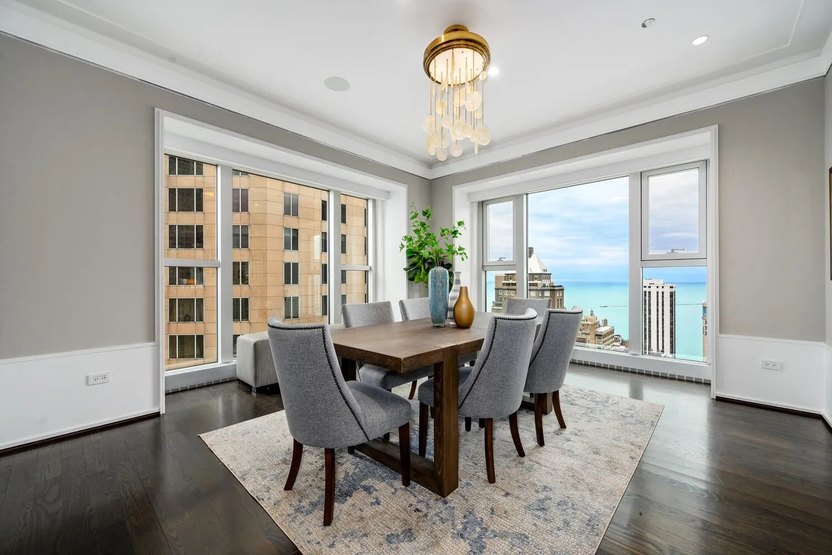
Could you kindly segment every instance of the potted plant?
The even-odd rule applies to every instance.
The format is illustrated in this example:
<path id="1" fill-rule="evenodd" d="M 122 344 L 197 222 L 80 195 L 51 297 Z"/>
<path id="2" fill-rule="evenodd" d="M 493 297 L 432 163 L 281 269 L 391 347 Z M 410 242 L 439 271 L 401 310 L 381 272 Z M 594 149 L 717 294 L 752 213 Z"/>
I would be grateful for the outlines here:
<path id="1" fill-rule="evenodd" d="M 427 284 L 431 311 L 431 319 L 434 327 L 444 327 L 448 312 L 449 274 L 452 270 L 454 257 L 458 257 L 463 261 L 467 259 L 467 253 L 464 247 L 458 246 L 454 243 L 461 235 L 465 225 L 464 220 L 457 221 L 450 227 L 440 228 L 438 237 L 430 228 L 432 213 L 430 206 L 421 210 L 411 209 L 410 218 L 411 233 L 403 237 L 399 249 L 405 251 L 407 262 L 407 280 L 417 283 Z"/>

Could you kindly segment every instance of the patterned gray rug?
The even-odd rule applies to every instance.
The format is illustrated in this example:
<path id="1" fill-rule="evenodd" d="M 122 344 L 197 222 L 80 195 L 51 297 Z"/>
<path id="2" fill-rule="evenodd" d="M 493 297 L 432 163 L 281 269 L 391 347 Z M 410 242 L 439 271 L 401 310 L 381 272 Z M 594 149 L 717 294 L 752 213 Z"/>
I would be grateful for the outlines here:
<path id="1" fill-rule="evenodd" d="M 497 484 L 487 484 L 482 433 L 475 424 L 470 433 L 460 427 L 460 487 L 445 500 L 415 483 L 404 489 L 398 474 L 360 454 L 348 455 L 345 449 L 337 452 L 336 498 L 333 524 L 329 528 L 321 525 L 324 492 L 323 449 L 306 448 L 294 491 L 282 491 L 291 460 L 292 441 L 282 411 L 200 435 L 204 441 L 303 553 L 515 553 L 595 553 L 663 411 L 663 406 L 564 385 L 560 399 L 568 428 L 560 431 L 553 413 L 544 417 L 546 447 L 536 445 L 532 412 L 521 412 L 519 422 L 526 458 L 516 456 L 507 421 L 495 423 L 495 463 Z M 411 446 L 416 446 L 416 404 L 414 400 Z"/>

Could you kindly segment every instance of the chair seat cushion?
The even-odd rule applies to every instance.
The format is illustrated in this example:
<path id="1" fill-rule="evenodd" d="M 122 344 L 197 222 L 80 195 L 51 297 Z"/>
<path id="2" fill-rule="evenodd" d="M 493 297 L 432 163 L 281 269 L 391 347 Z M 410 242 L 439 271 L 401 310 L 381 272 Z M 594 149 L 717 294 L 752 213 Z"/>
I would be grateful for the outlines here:
<path id="1" fill-rule="evenodd" d="M 362 383 L 382 388 L 389 391 L 399 386 L 431 375 L 433 372 L 433 367 L 425 367 L 403 373 L 395 372 L 375 365 L 367 364 L 358 369 L 358 380 Z"/>
<path id="2" fill-rule="evenodd" d="M 418 398 L 421 403 L 432 407 L 434 403 L 434 379 L 430 378 L 421 384 L 418 390 Z M 460 387 L 462 386 L 471 374 L 473 367 L 459 367 L 458 372 L 459 377 L 458 382 Z"/>
<path id="3" fill-rule="evenodd" d="M 357 381 L 348 381 L 347 385 L 364 414 L 366 432 L 370 439 L 374 439 L 409 422 L 411 418 L 411 406 L 409 401 L 395 394 L 380 388 Z"/>

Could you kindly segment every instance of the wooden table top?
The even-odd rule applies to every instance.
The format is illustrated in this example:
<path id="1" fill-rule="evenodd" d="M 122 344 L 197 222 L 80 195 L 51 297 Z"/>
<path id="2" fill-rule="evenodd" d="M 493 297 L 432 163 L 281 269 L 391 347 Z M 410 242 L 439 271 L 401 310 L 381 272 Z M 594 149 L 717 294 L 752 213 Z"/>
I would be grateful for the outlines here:
<path id="1" fill-rule="evenodd" d="M 482 345 L 487 327 L 492 315 L 488 313 L 476 313 L 473 325 L 466 330 L 449 325 L 443 328 L 433 328 L 429 319 L 424 319 L 352 328 L 334 328 L 330 330 L 336 353 L 342 357 L 378 365 L 397 372 L 404 372 L 443 361 L 443 350 L 454 347 L 459 355 L 478 351 Z"/>

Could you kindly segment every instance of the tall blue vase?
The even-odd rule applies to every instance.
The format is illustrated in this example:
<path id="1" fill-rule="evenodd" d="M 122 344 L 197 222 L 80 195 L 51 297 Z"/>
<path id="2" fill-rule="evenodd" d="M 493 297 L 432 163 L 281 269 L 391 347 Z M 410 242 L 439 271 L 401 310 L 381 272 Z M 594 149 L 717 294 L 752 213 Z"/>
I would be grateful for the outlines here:
<path id="1" fill-rule="evenodd" d="M 448 315 L 449 273 L 444 267 L 434 267 L 429 271 L 428 278 L 428 291 L 431 319 L 433 327 L 445 327 L 446 320 Z"/>

